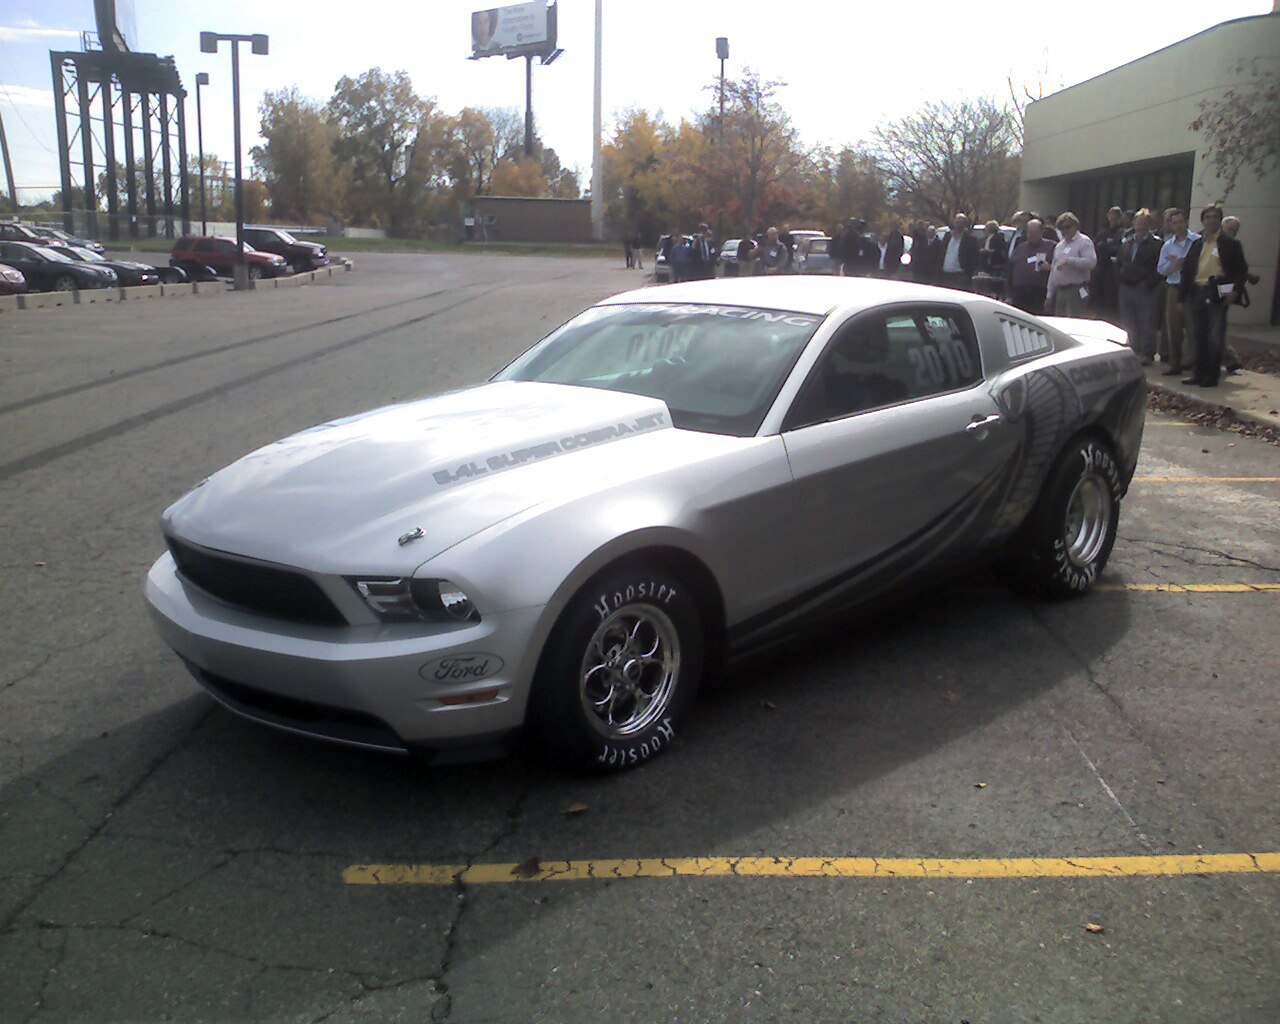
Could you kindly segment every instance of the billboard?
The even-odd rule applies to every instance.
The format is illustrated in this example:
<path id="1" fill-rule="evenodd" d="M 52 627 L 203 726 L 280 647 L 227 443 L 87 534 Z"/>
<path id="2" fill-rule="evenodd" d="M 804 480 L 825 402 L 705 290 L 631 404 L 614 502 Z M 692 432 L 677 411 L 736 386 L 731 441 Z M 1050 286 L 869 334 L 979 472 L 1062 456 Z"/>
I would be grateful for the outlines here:
<path id="1" fill-rule="evenodd" d="M 536 54 L 555 48 L 554 19 L 549 24 L 547 0 L 535 0 L 529 2 L 472 13 L 471 27 L 473 59 L 490 56 Z"/>
<path id="2" fill-rule="evenodd" d="M 137 52 L 138 48 L 134 0 L 95 0 L 94 6 L 100 44 L 104 49 L 111 50 Z"/>

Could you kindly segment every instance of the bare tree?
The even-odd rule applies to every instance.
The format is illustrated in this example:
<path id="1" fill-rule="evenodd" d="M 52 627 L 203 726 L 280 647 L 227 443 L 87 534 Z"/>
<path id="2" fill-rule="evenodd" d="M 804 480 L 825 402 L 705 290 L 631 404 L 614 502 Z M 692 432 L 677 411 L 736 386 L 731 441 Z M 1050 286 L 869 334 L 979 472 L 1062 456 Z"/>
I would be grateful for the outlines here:
<path id="1" fill-rule="evenodd" d="M 977 217 L 1004 217 L 1016 203 L 1018 186 L 1016 144 L 1011 114 L 986 98 L 956 103 L 928 103 L 920 111 L 874 130 L 874 153 L 886 186 L 899 205 L 950 222 L 958 212 Z"/>
<path id="2" fill-rule="evenodd" d="M 784 109 L 773 98 L 783 81 L 762 81 L 758 74 L 746 69 L 741 79 L 725 81 L 725 112 L 722 124 L 716 107 L 702 117 L 701 126 L 709 142 L 709 167 L 713 188 L 712 194 L 725 193 L 733 200 L 748 230 L 753 228 L 758 210 L 769 189 L 797 176 L 806 164 L 806 156 L 799 143 L 798 135 Z M 714 86 L 718 102 L 720 85 L 718 79 Z"/>
<path id="3" fill-rule="evenodd" d="M 1252 63 L 1249 85 L 1231 89 L 1217 99 L 1199 101 L 1200 114 L 1188 127 L 1203 134 L 1208 144 L 1208 165 L 1224 186 L 1220 200 L 1225 200 L 1237 184 L 1241 173 L 1249 169 L 1260 178 L 1280 164 L 1280 79 L 1275 70 L 1260 68 L 1257 58 Z M 1247 62 L 1241 61 L 1236 67 L 1236 73 L 1243 73 Z"/>

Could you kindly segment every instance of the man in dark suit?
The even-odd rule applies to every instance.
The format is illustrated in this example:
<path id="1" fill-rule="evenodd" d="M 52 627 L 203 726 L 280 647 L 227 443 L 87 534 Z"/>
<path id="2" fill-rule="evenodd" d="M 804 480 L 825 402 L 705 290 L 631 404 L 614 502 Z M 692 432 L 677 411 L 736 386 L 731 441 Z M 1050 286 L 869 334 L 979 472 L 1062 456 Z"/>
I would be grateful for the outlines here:
<path id="1" fill-rule="evenodd" d="M 1210 205 L 1201 211 L 1202 237 L 1192 244 L 1183 263 L 1178 297 L 1188 310 L 1196 361 L 1193 376 L 1183 380 L 1185 384 L 1213 387 L 1218 385 L 1224 346 L 1227 315 L 1230 306 L 1240 300 L 1249 272 L 1241 243 L 1221 231 L 1223 216 L 1220 207 Z"/>
<path id="2" fill-rule="evenodd" d="M 902 269 L 901 261 L 905 248 L 904 236 L 896 225 L 892 225 L 885 231 L 881 232 L 878 248 L 880 257 L 878 270 L 881 277 L 892 278 L 899 276 Z"/>

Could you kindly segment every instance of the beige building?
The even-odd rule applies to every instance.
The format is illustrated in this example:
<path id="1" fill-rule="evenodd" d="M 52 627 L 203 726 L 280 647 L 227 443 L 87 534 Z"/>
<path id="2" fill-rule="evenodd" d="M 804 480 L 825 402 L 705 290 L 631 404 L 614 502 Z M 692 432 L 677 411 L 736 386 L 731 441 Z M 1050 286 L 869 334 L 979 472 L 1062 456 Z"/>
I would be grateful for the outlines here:
<path id="1" fill-rule="evenodd" d="M 1280 12 L 1226 22 L 1094 78 L 1030 104 L 1026 113 L 1020 206 L 1047 214 L 1071 210 L 1078 215 L 1087 234 L 1097 230 L 1112 204 L 1127 209 L 1179 206 L 1191 210 L 1191 228 L 1197 228 L 1200 208 L 1222 197 L 1223 188 L 1210 167 L 1206 140 L 1187 126 L 1199 115 L 1199 102 L 1248 83 L 1252 67 L 1280 71 Z M 1262 179 L 1246 168 L 1224 204 L 1225 212 L 1242 218 L 1240 237 L 1252 272 L 1261 280 L 1249 289 L 1252 306 L 1231 311 L 1231 323 L 1280 324 L 1280 302 L 1277 267 L 1280 260 L 1280 168 L 1274 168 Z"/>

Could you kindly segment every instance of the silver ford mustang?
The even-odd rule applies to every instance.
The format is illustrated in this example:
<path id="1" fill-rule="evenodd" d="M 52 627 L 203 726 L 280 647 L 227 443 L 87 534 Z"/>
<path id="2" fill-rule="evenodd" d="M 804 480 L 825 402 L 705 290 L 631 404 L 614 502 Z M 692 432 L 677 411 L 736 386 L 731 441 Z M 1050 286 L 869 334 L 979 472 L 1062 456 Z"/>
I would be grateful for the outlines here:
<path id="1" fill-rule="evenodd" d="M 1146 381 L 1123 333 L 1102 322 L 1040 319 L 977 295 L 889 281 L 773 277 L 703 282 L 623 293 L 583 312 L 539 342 L 485 384 L 329 422 L 268 445 L 209 477 L 163 513 L 167 549 L 150 570 L 145 592 L 160 632 L 210 694 L 235 712 L 282 728 L 356 745 L 437 755 L 528 731 L 553 755 L 574 765 L 606 771 L 640 764 L 667 748 L 683 724 L 701 680 L 741 657 L 889 591 L 985 559 L 999 563 L 1013 584 L 1052 598 L 1085 593 L 1106 564 L 1143 433 Z"/>

